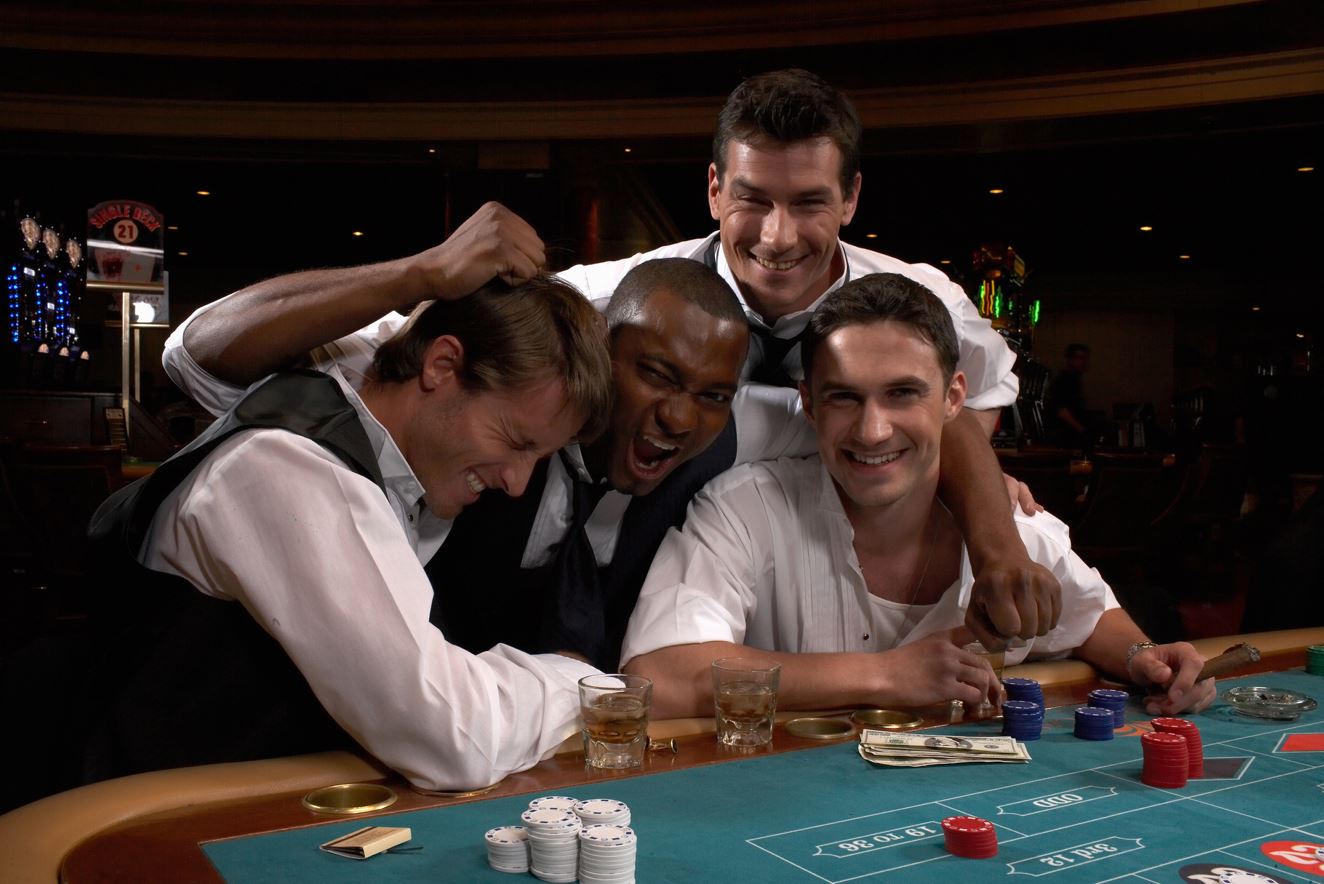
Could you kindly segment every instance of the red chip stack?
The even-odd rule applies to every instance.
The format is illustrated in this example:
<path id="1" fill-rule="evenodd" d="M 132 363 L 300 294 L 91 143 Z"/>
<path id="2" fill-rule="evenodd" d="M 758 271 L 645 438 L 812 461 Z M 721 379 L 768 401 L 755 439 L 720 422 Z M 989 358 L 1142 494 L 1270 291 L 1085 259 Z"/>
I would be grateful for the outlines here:
<path id="1" fill-rule="evenodd" d="M 1164 717 L 1152 719 L 1151 724 L 1156 732 L 1171 733 L 1183 737 L 1187 743 L 1188 761 L 1188 779 L 1198 779 L 1204 776 L 1202 738 L 1197 726 L 1187 719 Z"/>
<path id="2" fill-rule="evenodd" d="M 1181 788 L 1187 784 L 1189 765 L 1186 739 L 1175 733 L 1154 732 L 1141 735 L 1141 740 L 1144 758 L 1141 779 L 1147 785 L 1163 788 Z"/>
<path id="3" fill-rule="evenodd" d="M 994 824 L 981 818 L 967 816 L 946 817 L 942 822 L 946 848 L 949 853 L 963 858 L 980 859 L 995 857 L 998 851 L 997 839 Z"/>

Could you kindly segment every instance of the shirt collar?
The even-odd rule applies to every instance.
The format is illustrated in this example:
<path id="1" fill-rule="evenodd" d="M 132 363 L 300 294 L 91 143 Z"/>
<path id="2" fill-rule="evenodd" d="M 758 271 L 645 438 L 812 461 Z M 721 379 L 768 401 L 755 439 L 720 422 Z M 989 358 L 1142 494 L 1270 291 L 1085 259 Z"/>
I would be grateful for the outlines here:
<path id="1" fill-rule="evenodd" d="M 334 362 L 318 360 L 315 367 L 335 380 L 358 415 L 375 455 L 383 480 L 383 484 L 409 507 L 417 507 L 424 496 L 424 490 L 396 443 L 384 426 L 376 419 L 357 392 L 340 371 Z"/>
<path id="2" fill-rule="evenodd" d="M 787 338 L 796 336 L 807 326 L 809 319 L 826 296 L 842 286 L 850 276 L 849 257 L 841 241 L 837 240 L 837 249 L 843 260 L 843 270 L 818 299 L 805 309 L 780 317 L 770 326 L 755 312 L 749 306 L 725 256 L 724 249 L 720 244 L 720 231 L 714 234 L 703 244 L 703 249 L 708 248 L 714 238 L 719 239 L 716 248 L 716 268 L 718 273 L 735 293 L 751 324 L 757 327 L 767 329 L 776 337 Z M 702 248 L 698 254 L 702 255 Z"/>

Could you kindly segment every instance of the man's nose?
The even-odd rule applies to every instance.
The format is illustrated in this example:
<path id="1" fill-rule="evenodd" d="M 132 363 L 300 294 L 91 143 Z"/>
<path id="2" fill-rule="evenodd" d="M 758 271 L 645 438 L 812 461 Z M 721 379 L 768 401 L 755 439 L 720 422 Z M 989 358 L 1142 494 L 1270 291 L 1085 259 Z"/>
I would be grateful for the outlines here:
<path id="1" fill-rule="evenodd" d="M 678 436 L 694 431 L 698 422 L 698 410 L 690 394 L 681 392 L 668 396 L 658 407 L 656 416 L 661 430 L 672 436 Z"/>
<path id="2" fill-rule="evenodd" d="M 797 237 L 796 223 L 787 206 L 774 205 L 765 217 L 763 222 L 761 239 L 764 246 L 775 254 L 785 253 L 794 247 Z"/>

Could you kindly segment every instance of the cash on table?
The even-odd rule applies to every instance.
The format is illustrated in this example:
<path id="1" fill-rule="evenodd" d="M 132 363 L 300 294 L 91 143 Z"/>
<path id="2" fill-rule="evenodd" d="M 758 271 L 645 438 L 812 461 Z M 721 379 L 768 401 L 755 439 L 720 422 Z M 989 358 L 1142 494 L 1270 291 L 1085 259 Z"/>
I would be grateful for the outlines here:
<path id="1" fill-rule="evenodd" d="M 898 733 L 866 728 L 861 732 L 858 750 L 861 757 L 872 764 L 897 767 L 922 767 L 938 765 L 970 763 L 1028 763 L 1031 758 L 1024 743 L 1008 736 L 965 736 L 944 734 Z"/>

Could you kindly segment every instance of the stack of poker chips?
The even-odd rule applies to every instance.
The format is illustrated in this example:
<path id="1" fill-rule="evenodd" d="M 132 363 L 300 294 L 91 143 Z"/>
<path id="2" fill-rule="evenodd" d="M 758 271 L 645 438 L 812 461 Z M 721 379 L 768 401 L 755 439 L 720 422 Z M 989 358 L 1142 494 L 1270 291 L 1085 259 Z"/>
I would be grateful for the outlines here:
<path id="1" fill-rule="evenodd" d="M 1174 734 L 1183 738 L 1186 743 L 1188 759 L 1188 779 L 1201 779 L 1204 775 L 1202 738 L 1197 726 L 1191 721 L 1179 718 L 1164 717 L 1152 719 L 1151 724 L 1156 732 Z"/>
<path id="2" fill-rule="evenodd" d="M 633 830 L 624 825 L 602 824 L 592 824 L 581 829 L 578 834 L 579 854 L 578 879 L 583 884 L 633 884 L 636 862 L 637 838 Z"/>
<path id="3" fill-rule="evenodd" d="M 530 869 L 535 876 L 544 881 L 568 884 L 575 881 L 578 875 L 579 853 L 578 835 L 583 825 L 574 811 L 545 807 L 525 811 L 520 817 L 527 827 L 530 851 Z"/>
<path id="4" fill-rule="evenodd" d="M 1098 689 L 1090 692 L 1088 696 L 1088 705 L 1110 710 L 1113 714 L 1113 725 L 1115 729 L 1125 726 L 1125 709 L 1128 698 L 1127 692 L 1119 690 L 1107 689 Z"/>
<path id="5" fill-rule="evenodd" d="M 1114 714 L 1112 710 L 1093 706 L 1076 707 L 1074 722 L 1074 734 L 1077 738 L 1098 741 L 1114 739 Z"/>
<path id="6" fill-rule="evenodd" d="M 947 851 L 955 856 L 974 859 L 984 859 L 996 856 L 998 851 L 997 839 L 994 825 L 990 822 L 980 818 L 968 816 L 953 816 L 942 820 L 942 827 Z"/>
<path id="7" fill-rule="evenodd" d="M 530 853 L 527 829 L 522 826 L 504 826 L 492 829 L 485 833 L 485 841 L 487 846 L 489 863 L 492 868 L 498 871 L 516 873 L 527 873 L 530 868 Z"/>
<path id="8" fill-rule="evenodd" d="M 1324 645 L 1314 645 L 1307 648 L 1307 654 L 1306 671 L 1311 674 L 1320 675 L 1324 675 Z"/>
<path id="9" fill-rule="evenodd" d="M 1044 704 L 1044 696 L 1040 683 L 1033 679 L 1011 677 L 1003 680 L 1007 700 L 1034 702 L 1042 708 Z"/>
<path id="10" fill-rule="evenodd" d="M 1003 726 L 1001 734 L 1013 737 L 1021 741 L 1040 740 L 1044 718 L 1043 706 L 1027 700 L 1005 700 L 1002 705 Z"/>
<path id="11" fill-rule="evenodd" d="M 627 826 L 631 823 L 631 816 L 629 807 L 625 803 L 612 799 L 599 798 L 580 801 L 575 803 L 572 808 L 585 827 L 596 824 L 603 824 Z"/>
<path id="12" fill-rule="evenodd" d="M 1180 788 L 1186 786 L 1188 779 L 1189 763 L 1186 739 L 1177 734 L 1160 732 L 1155 732 L 1142 734 L 1141 740 L 1144 757 L 1141 778 L 1142 782 L 1148 785 L 1161 788 Z"/>

